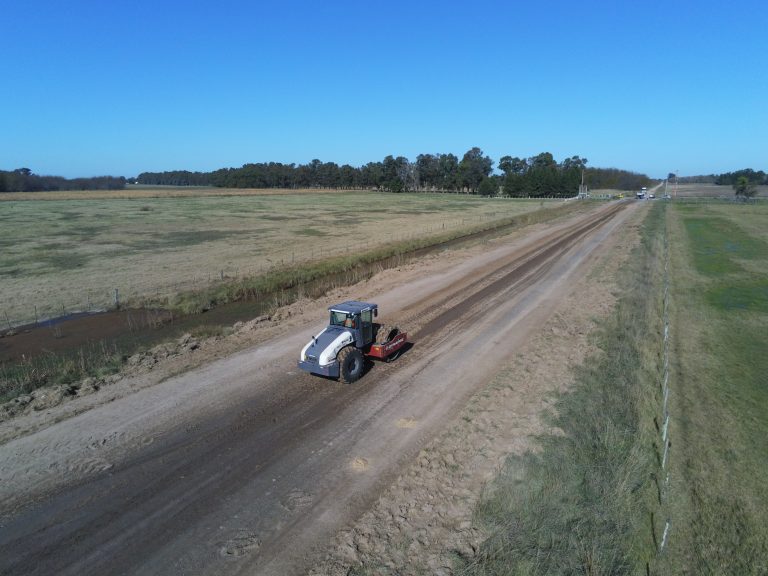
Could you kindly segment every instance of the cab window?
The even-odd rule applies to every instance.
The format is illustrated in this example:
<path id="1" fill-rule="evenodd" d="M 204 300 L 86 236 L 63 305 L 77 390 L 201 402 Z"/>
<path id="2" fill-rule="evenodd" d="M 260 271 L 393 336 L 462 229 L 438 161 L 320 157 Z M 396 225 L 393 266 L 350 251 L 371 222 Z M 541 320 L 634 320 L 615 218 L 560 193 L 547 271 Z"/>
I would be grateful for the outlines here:
<path id="1" fill-rule="evenodd" d="M 336 326 L 344 326 L 346 320 L 348 316 L 347 313 L 338 311 L 331 311 L 330 324 Z"/>

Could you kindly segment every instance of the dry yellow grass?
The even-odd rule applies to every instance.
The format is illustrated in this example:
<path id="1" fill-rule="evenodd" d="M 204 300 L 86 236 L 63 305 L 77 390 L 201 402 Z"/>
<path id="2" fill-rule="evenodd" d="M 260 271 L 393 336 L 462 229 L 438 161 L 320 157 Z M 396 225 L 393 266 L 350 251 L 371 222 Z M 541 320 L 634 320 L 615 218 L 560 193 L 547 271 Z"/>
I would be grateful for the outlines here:
<path id="1" fill-rule="evenodd" d="M 15 200 L 16 194 L 2 195 L 3 233 L 0 237 L 0 321 L 16 324 L 71 311 L 110 305 L 117 287 L 122 302 L 163 298 L 184 290 L 203 288 L 219 279 L 255 275 L 274 267 L 372 248 L 390 242 L 429 235 L 502 219 L 540 208 L 545 202 L 479 198 L 463 195 L 409 194 L 312 191 L 291 194 L 254 191 L 197 189 L 180 197 L 178 189 L 160 190 L 126 190 L 127 197 L 102 197 L 103 192 L 45 193 L 45 199 Z"/>
<path id="2" fill-rule="evenodd" d="M 299 194 L 338 194 L 339 190 L 331 189 L 262 189 L 246 188 L 240 189 L 205 187 L 187 187 L 165 186 L 154 187 L 134 186 L 129 186 L 123 190 L 83 190 L 32 192 L 17 192 L 0 194 L 0 201 L 41 200 L 79 200 L 112 199 L 174 198 L 217 196 L 227 197 L 234 196 L 294 195 Z M 370 191 L 356 191 L 363 194 Z"/>

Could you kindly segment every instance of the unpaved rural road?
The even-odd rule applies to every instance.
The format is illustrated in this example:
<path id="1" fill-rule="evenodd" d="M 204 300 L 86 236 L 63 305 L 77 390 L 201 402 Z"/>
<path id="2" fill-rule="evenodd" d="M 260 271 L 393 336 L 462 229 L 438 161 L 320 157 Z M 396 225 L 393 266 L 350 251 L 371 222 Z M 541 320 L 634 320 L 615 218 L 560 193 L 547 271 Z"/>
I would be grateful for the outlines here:
<path id="1" fill-rule="evenodd" d="M 0 445 L 0 574 L 48 575 L 133 574 L 286 574 L 306 572 L 336 531 L 358 518 L 420 450 L 547 317 L 555 301 L 588 266 L 591 256 L 619 233 L 635 203 L 609 203 L 514 241 L 493 246 L 480 256 L 385 291 L 376 297 L 382 322 L 394 320 L 408 329 L 413 348 L 393 364 L 376 364 L 360 382 L 349 386 L 299 373 L 295 367 L 299 349 L 323 324 L 319 317 L 304 321 L 304 326 L 250 348 Z"/>

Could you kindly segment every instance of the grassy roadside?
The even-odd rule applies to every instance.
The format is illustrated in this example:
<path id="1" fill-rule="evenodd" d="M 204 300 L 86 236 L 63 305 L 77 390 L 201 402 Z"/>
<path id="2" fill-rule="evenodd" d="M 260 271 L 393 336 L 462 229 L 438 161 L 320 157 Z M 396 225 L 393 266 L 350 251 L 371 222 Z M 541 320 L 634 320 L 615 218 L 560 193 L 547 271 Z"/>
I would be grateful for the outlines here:
<path id="1" fill-rule="evenodd" d="M 659 203 L 653 207 L 643 225 L 642 241 L 627 264 L 616 309 L 599 330 L 595 340 L 600 352 L 577 369 L 572 390 L 558 399 L 552 421 L 556 433 L 540 438 L 541 451 L 508 459 L 498 477 L 488 487 L 476 510 L 476 521 L 489 535 L 474 558 L 465 562 L 457 572 L 467 575 L 506 574 L 634 574 L 655 571 L 658 550 L 664 524 L 660 511 L 661 504 L 660 471 L 661 465 L 659 429 L 661 406 L 660 374 L 662 369 L 663 335 L 663 232 L 666 204 Z"/>
<path id="2" fill-rule="evenodd" d="M 768 445 L 765 440 L 768 428 L 768 231 L 764 225 L 768 218 L 768 205 L 676 205 L 670 215 L 670 242 L 678 248 L 672 252 L 671 318 L 673 371 L 670 402 L 673 415 L 671 422 L 670 499 L 674 524 L 668 554 L 664 559 L 667 574 L 768 574 Z"/>

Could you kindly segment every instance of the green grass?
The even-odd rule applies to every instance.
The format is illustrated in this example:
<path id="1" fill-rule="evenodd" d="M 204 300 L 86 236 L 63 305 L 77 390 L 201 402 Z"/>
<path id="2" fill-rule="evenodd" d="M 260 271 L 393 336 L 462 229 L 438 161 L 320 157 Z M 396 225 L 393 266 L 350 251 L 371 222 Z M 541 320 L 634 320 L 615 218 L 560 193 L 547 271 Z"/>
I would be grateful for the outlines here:
<path id="1" fill-rule="evenodd" d="M 193 247 L 209 242 L 213 242 L 241 235 L 243 231 L 239 230 L 208 230 L 190 231 L 178 230 L 170 232 L 161 232 L 149 234 L 140 234 L 124 243 L 130 250 L 141 251 L 172 250 L 180 248 Z"/>
<path id="2" fill-rule="evenodd" d="M 90 259 L 87 254 L 78 253 L 74 253 L 61 247 L 49 248 L 47 245 L 34 250 L 34 257 L 36 262 L 41 266 L 41 270 L 36 273 L 40 274 L 45 270 L 70 270 L 83 267 Z"/>
<path id="3" fill-rule="evenodd" d="M 89 344 L 70 354 L 49 354 L 9 366 L 0 366 L 0 403 L 13 399 L 45 386 L 72 386 L 87 377 L 101 378 L 117 372 L 122 368 L 126 358 L 115 345 L 102 342 Z M 76 388 L 71 388 L 72 395 Z"/>
<path id="4" fill-rule="evenodd" d="M 540 438 L 540 451 L 508 459 L 501 472 L 482 497 L 476 512 L 476 521 L 491 535 L 481 546 L 477 558 L 465 561 L 459 572 L 468 575 L 511 574 L 529 575 L 580 574 L 641 574 L 654 565 L 663 526 L 659 513 L 660 443 L 658 429 L 660 400 L 659 379 L 661 351 L 661 235 L 665 206 L 660 203 L 652 209 L 643 229 L 643 241 L 627 265 L 621 296 L 614 313 L 600 328 L 596 341 L 601 352 L 577 369 L 572 390 L 558 399 L 551 424 L 560 432 Z"/>
<path id="5" fill-rule="evenodd" d="M 671 240 L 679 248 L 673 253 L 672 320 L 674 374 L 670 401 L 674 416 L 670 426 L 673 442 L 670 497 L 674 526 L 665 570 L 675 574 L 768 574 L 768 442 L 768 280 L 768 242 L 768 206 L 685 207 L 672 210 Z M 719 250 L 701 251 L 701 245 L 720 246 Z M 690 226 L 691 220 L 705 222 L 707 226 Z M 739 265 L 723 264 L 724 255 Z"/>
<path id="6" fill-rule="evenodd" d="M 733 283 L 717 286 L 708 290 L 706 294 L 707 304 L 723 311 L 737 311 L 737 310 L 768 313 L 768 279 L 762 279 L 744 283 Z"/>
<path id="7" fill-rule="evenodd" d="M 297 230 L 297 234 L 305 236 L 310 236 L 319 237 L 328 236 L 329 232 L 319 230 L 312 228 L 306 228 L 298 231 Z"/>
<path id="8" fill-rule="evenodd" d="M 758 258 L 768 252 L 768 244 L 758 238 L 749 235 L 743 232 L 735 222 L 726 218 L 710 216 L 711 217 L 687 217 L 683 219 L 686 230 L 690 238 L 695 238 L 695 242 L 691 246 L 694 265 L 701 274 L 712 276 L 717 276 L 740 271 L 744 269 L 738 261 Z"/>

